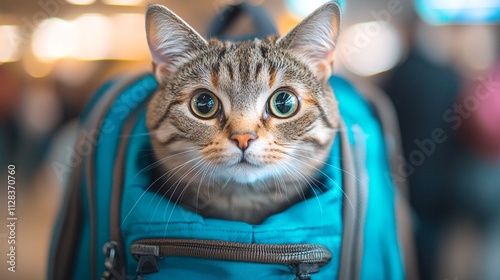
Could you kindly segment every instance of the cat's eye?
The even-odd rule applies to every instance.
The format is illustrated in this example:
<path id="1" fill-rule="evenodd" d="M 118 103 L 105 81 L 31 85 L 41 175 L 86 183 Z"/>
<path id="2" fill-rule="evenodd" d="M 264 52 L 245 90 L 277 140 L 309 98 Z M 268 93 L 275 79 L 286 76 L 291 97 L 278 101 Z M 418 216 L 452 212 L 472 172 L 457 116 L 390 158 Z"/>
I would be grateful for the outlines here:
<path id="1" fill-rule="evenodd" d="M 200 118 L 205 119 L 209 119 L 214 117 L 219 111 L 220 107 L 220 103 L 217 97 L 213 94 L 207 91 L 202 91 L 192 96 L 190 103 L 190 107 L 193 114 Z"/>
<path id="2" fill-rule="evenodd" d="M 299 105 L 298 99 L 296 95 L 289 91 L 284 89 L 280 89 L 275 92 L 270 98 L 268 103 L 269 111 L 275 116 L 279 118 L 288 118 L 292 116 L 297 112 Z"/>

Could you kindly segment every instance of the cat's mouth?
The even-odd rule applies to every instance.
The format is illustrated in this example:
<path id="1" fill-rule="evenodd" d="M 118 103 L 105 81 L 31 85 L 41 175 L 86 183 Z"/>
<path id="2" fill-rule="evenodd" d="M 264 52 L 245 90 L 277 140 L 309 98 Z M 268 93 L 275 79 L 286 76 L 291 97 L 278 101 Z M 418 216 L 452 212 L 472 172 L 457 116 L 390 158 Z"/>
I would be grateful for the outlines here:
<path id="1" fill-rule="evenodd" d="M 258 156 L 254 155 L 249 156 L 245 155 L 241 155 L 232 159 L 231 163 L 227 165 L 224 171 L 219 174 L 222 180 L 226 180 L 236 182 L 242 184 L 253 184 L 259 182 L 261 183 L 266 180 L 277 175 L 281 171 L 275 166 L 271 166 L 266 162 L 260 161 Z"/>
<path id="2" fill-rule="evenodd" d="M 242 172 L 246 174 L 257 172 L 262 168 L 262 164 L 256 163 L 250 160 L 244 156 L 241 156 L 237 162 L 233 162 L 233 163 L 230 167 L 233 172 L 237 172 L 238 173 Z"/>
<path id="3" fill-rule="evenodd" d="M 242 158 L 239 162 L 235 163 L 227 169 L 228 173 L 226 175 L 234 181 L 244 184 L 253 183 L 263 178 L 262 170 L 262 166 L 257 165 L 250 162 L 246 159 Z"/>
<path id="4" fill-rule="evenodd" d="M 244 156 L 242 156 L 237 164 L 247 164 L 254 165 L 249 162 L 248 161 Z"/>
<path id="5" fill-rule="evenodd" d="M 244 155 L 242 155 L 238 162 L 234 165 L 237 166 L 246 166 L 257 167 L 261 167 L 260 165 L 249 161 Z"/>

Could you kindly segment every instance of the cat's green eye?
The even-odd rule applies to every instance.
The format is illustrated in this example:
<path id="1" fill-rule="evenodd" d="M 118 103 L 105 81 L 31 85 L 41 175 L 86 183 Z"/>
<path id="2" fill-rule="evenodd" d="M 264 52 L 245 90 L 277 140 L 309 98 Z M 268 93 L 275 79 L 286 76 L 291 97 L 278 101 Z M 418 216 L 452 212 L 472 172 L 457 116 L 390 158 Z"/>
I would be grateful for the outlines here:
<path id="1" fill-rule="evenodd" d="M 219 111 L 220 103 L 217 97 L 213 94 L 207 91 L 202 91 L 192 96 L 190 103 L 190 108 L 194 115 L 200 118 L 205 119 L 209 119 L 214 117 Z"/>
<path id="2" fill-rule="evenodd" d="M 268 104 L 270 112 L 275 116 L 279 118 L 288 118 L 292 116 L 297 112 L 299 105 L 298 99 L 296 95 L 286 90 L 281 89 L 276 91 L 271 97 Z"/>

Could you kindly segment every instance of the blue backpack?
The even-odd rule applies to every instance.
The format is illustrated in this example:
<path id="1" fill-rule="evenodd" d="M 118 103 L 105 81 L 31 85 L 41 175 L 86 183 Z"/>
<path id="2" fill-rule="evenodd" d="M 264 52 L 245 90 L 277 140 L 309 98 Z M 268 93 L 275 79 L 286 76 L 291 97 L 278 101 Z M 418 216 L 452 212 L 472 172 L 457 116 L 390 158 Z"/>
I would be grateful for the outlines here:
<path id="1" fill-rule="evenodd" d="M 389 107 L 379 97 L 370 99 L 378 101 L 370 103 L 342 78 L 332 77 L 329 81 L 339 102 L 342 123 L 327 163 L 316 178 L 326 187 L 316 190 L 312 196 L 282 212 L 271 216 L 257 225 L 242 222 L 205 218 L 178 205 L 146 189 L 155 179 L 150 168 L 153 161 L 149 136 L 145 123 L 146 103 L 159 86 L 151 73 L 129 77 L 120 77 L 107 82 L 96 94 L 81 118 L 79 135 L 75 150 L 83 157 L 82 163 L 73 170 L 60 216 L 53 236 L 48 279 L 274 279 L 411 279 L 416 275 L 413 262 L 410 229 L 404 197 L 392 176 L 388 154 L 394 154 L 398 147 L 393 144 L 387 145 L 384 139 L 395 139 L 394 119 L 386 114 Z M 380 119 L 389 120 L 381 127 Z"/>

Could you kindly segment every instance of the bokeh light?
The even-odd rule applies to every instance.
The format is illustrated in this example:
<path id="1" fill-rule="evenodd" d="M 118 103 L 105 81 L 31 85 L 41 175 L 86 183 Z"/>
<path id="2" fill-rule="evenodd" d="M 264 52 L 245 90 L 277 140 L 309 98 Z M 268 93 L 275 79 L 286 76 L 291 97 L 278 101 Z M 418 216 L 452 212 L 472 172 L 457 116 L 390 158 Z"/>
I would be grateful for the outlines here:
<path id="1" fill-rule="evenodd" d="M 0 63 L 16 61 L 19 57 L 19 42 L 20 44 L 19 28 L 18 26 L 10 25 L 2 25 L 0 28 Z"/>
<path id="2" fill-rule="evenodd" d="M 30 76 L 34 78 L 42 78 L 50 74 L 54 67 L 54 62 L 40 60 L 31 50 L 27 50 L 23 55 L 23 60 L 22 60 L 24 71 Z"/>
<path id="3" fill-rule="evenodd" d="M 96 60 L 109 58 L 112 52 L 112 43 L 111 39 L 113 34 L 111 20 L 104 16 L 99 14 L 83 14 L 72 22 L 72 27 L 75 33 L 77 34 L 76 43 L 73 47 L 71 54 L 72 57 L 83 60 Z"/>
<path id="4" fill-rule="evenodd" d="M 427 22 L 433 24 L 474 23 L 496 22 L 500 21 L 500 0 L 476 0 L 472 1 L 456 0 L 418 0 L 414 2 L 417 13 Z"/>
<path id="5" fill-rule="evenodd" d="M 95 3 L 96 0 L 67 0 L 68 3 L 75 5 L 90 5 L 94 3 Z"/>
<path id="6" fill-rule="evenodd" d="M 305 17 L 311 13 L 320 6 L 328 2 L 330 2 L 330 0 L 286 0 L 286 3 L 288 7 L 292 12 L 295 15 L 300 18 L 301 18 Z M 334 1 L 341 4 L 344 1 Z"/>
<path id="7" fill-rule="evenodd" d="M 464 26 L 457 35 L 457 55 L 461 68 L 468 68 L 472 71 L 488 70 L 493 64 L 496 58 L 496 51 L 498 47 L 496 42 L 495 33 L 499 31 L 494 27 L 490 26 L 470 25 L 472 26 Z"/>
<path id="8" fill-rule="evenodd" d="M 110 5 L 129 6 L 135 6 L 142 5 L 144 2 L 144 0 L 103 0 L 103 3 Z"/>
<path id="9" fill-rule="evenodd" d="M 138 60 L 148 58 L 148 52 L 144 30 L 144 18 L 143 14 L 124 13 L 126 14 L 116 14 L 108 17 L 100 14 L 84 14 L 73 20 L 69 21 L 58 18 L 51 18 L 46 20 L 38 27 L 33 36 L 32 45 L 32 51 L 39 60 L 46 62 L 52 62 L 64 58 L 71 58 L 81 60 L 104 60 L 108 59 L 129 60 Z"/>
<path id="10" fill-rule="evenodd" d="M 32 49 L 35 56 L 42 61 L 49 62 L 68 56 L 72 53 L 76 46 L 76 37 L 78 34 L 74 32 L 71 23 L 59 18 L 51 18 L 42 22 L 34 33 L 32 39 Z"/>
<path id="11" fill-rule="evenodd" d="M 110 58 L 124 60 L 146 60 L 150 59 L 148 46 L 144 30 L 145 30 L 144 14 L 124 13 L 120 14 L 116 14 L 110 17 L 113 27 L 112 47 L 113 51 L 110 55 Z M 131 34 L 135 34 L 132 37 Z"/>
<path id="12" fill-rule="evenodd" d="M 394 67 L 400 60 L 403 54 L 404 48 L 398 33 L 395 28 L 385 22 L 375 21 L 371 22 L 367 22 L 354 25 L 344 30 L 339 45 L 339 58 L 342 64 L 350 71 L 361 76 L 369 76 L 386 71 Z"/>

